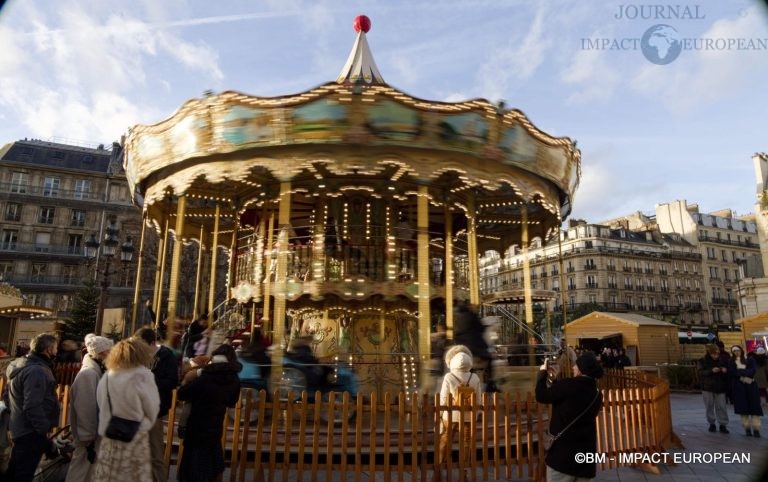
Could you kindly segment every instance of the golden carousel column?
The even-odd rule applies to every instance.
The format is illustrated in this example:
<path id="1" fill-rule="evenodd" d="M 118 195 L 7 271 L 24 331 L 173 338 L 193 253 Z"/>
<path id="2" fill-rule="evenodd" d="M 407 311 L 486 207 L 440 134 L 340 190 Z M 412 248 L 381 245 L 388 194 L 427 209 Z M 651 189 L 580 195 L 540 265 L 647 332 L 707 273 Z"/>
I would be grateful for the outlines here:
<path id="1" fill-rule="evenodd" d="M 274 239 L 273 235 L 274 229 L 274 211 L 270 210 L 267 232 L 267 242 L 265 250 L 266 253 L 264 263 L 264 298 L 262 315 L 264 335 L 272 331 L 272 341 L 275 342 L 274 333 L 274 323 L 270 323 L 271 318 L 270 313 L 270 300 L 272 283 L 271 278 L 272 260 L 274 252 Z"/>
<path id="2" fill-rule="evenodd" d="M 419 186 L 417 200 L 417 226 L 418 236 L 417 240 L 418 258 L 418 304 L 419 314 L 418 327 L 419 353 L 422 378 L 420 386 L 426 390 L 430 385 L 430 375 L 426 367 L 430 357 L 430 332 L 431 318 L 430 309 L 429 232 L 429 195 L 427 186 Z"/>
<path id="3" fill-rule="evenodd" d="M 285 337 L 286 290 L 287 264 L 287 254 L 290 229 L 291 193 L 291 182 L 281 182 L 280 189 L 279 207 L 278 216 L 278 225 L 279 231 L 277 243 L 278 258 L 277 263 L 275 281 L 275 300 L 273 325 L 274 327 L 274 341 L 283 344 Z"/>
<path id="4" fill-rule="evenodd" d="M 472 306 L 477 309 L 480 303 L 479 290 L 479 271 L 477 251 L 476 214 L 475 200 L 473 192 L 468 194 L 467 201 L 467 217 L 468 227 L 467 234 L 468 240 L 469 284 L 469 293 L 470 297 L 469 301 Z"/>
<path id="5" fill-rule="evenodd" d="M 319 298 L 323 292 L 322 287 L 325 280 L 326 268 L 325 248 L 324 245 L 325 241 L 326 221 L 328 211 L 326 196 L 322 192 L 317 201 L 313 229 L 312 265 L 311 294 L 312 298 Z"/>
<path id="6" fill-rule="evenodd" d="M 263 267 L 264 263 L 264 256 L 265 220 L 266 207 L 264 207 L 262 215 L 260 218 L 256 233 L 256 244 L 255 261 L 253 265 L 252 281 L 253 285 L 253 303 L 251 317 L 251 343 L 258 342 L 254 337 L 257 323 L 257 303 L 261 300 L 262 292 L 262 282 L 264 271 Z M 262 334 L 264 328 L 262 319 Z"/>
<path id="7" fill-rule="evenodd" d="M 156 331 L 162 321 L 162 313 L 161 309 L 165 268 L 166 262 L 166 256 L 168 243 L 169 223 L 170 216 L 166 213 L 164 221 L 164 227 L 162 237 L 159 241 L 159 245 L 156 268 L 155 289 L 153 303 L 153 307 L 156 316 L 155 325 Z"/>
<path id="8" fill-rule="evenodd" d="M 144 245 L 146 229 L 147 213 L 145 209 L 142 218 L 142 227 L 141 234 L 138 257 L 134 295 L 131 320 L 131 334 L 135 333 L 138 311 L 138 306 L 140 302 L 141 276 L 143 264 L 144 252 Z"/>
<path id="9" fill-rule="evenodd" d="M 444 268 L 445 282 L 445 310 L 446 308 L 445 318 L 447 330 L 446 334 L 449 339 L 453 339 L 453 328 L 454 324 L 453 309 L 453 239 L 452 215 L 448 199 L 445 203 L 444 226 L 445 224 L 445 264 Z"/>
<path id="10" fill-rule="evenodd" d="M 175 327 L 177 296 L 179 281 L 179 276 L 183 243 L 186 203 L 186 195 L 180 195 L 177 200 L 177 212 L 174 247 L 171 263 L 171 270 L 169 286 L 168 305 L 168 331 L 170 334 Z"/>
<path id="11" fill-rule="evenodd" d="M 212 324 L 213 320 L 215 305 L 216 273 L 217 269 L 218 247 L 220 220 L 220 204 L 216 202 L 214 214 L 214 227 L 210 253 L 210 276 L 209 283 L 208 306 L 208 325 Z"/>
<path id="12" fill-rule="evenodd" d="M 199 307 L 201 286 L 202 262 L 204 252 L 203 248 L 204 244 L 204 226 L 201 221 L 201 225 L 199 241 L 199 247 L 197 264 L 195 288 L 194 301 L 194 306 L 193 311 L 195 318 L 203 314 L 198 311 Z"/>
<path id="13" fill-rule="evenodd" d="M 232 299 L 232 290 L 235 285 L 235 281 L 237 261 L 237 253 L 239 230 L 239 220 L 235 220 L 232 231 L 232 236 L 230 246 L 230 257 L 228 266 L 227 285 L 227 290 L 226 295 L 227 299 Z"/>
<path id="14" fill-rule="evenodd" d="M 532 304 L 531 282 L 530 263 L 528 255 L 529 251 L 528 215 L 527 207 L 524 203 L 521 210 L 522 223 L 521 228 L 521 240 L 523 260 L 523 281 L 524 295 L 525 313 L 526 317 L 525 322 L 529 329 L 527 333 L 535 332 L 534 327 Z M 529 340 L 529 362 L 530 366 L 535 366 L 535 349 L 533 345 L 536 341 L 532 335 L 528 335 L 534 339 Z"/>

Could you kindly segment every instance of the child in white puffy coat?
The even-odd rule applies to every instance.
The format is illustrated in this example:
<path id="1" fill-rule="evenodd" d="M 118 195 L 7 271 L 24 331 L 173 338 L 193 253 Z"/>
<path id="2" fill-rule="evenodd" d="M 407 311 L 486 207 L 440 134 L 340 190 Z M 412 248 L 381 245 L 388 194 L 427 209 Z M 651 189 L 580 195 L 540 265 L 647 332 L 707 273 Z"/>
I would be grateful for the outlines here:
<path id="1" fill-rule="evenodd" d="M 474 389 L 476 405 L 480 403 L 482 394 L 481 389 L 481 381 L 478 375 L 471 372 L 473 361 L 471 352 L 465 345 L 454 345 L 446 351 L 445 360 L 449 370 L 444 376 L 440 393 L 440 406 L 447 406 L 450 395 L 453 399 L 453 404 L 458 406 L 457 391 L 458 386 L 468 386 Z M 439 460 L 441 464 L 445 461 L 446 457 L 450 450 L 452 434 L 463 431 L 462 443 L 464 447 L 459 453 L 464 453 L 463 462 L 468 463 L 470 453 L 473 448 L 473 435 L 471 429 L 472 425 L 473 413 L 464 412 L 464 427 L 459 427 L 461 413 L 457 410 L 451 411 L 445 410 L 442 414 Z M 449 422 L 451 426 L 449 431 Z"/>

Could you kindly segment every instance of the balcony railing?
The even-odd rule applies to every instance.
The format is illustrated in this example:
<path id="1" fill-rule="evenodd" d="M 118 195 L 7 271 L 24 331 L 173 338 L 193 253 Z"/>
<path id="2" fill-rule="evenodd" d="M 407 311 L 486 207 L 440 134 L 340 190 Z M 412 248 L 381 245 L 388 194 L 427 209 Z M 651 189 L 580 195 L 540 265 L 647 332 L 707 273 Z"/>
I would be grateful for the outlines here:
<path id="1" fill-rule="evenodd" d="M 2 242 L 0 245 L 0 251 L 8 251 L 20 253 L 45 253 L 61 255 L 79 256 L 83 256 L 84 252 L 82 247 L 58 245 L 26 243 L 8 242 Z"/>
<path id="2" fill-rule="evenodd" d="M 586 283 L 586 288 L 589 289 L 597 289 L 598 287 L 598 283 Z"/>
<path id="3" fill-rule="evenodd" d="M 594 264 L 587 264 L 585 265 L 584 266 L 584 270 L 596 270 L 597 268 L 598 267 Z"/>
<path id="4" fill-rule="evenodd" d="M 79 276 L 53 276 L 47 275 L 21 274 L 8 274 L 3 277 L 3 280 L 17 286 L 22 285 L 49 285 L 70 286 L 81 285 L 83 282 L 83 278 Z"/>
<path id="5" fill-rule="evenodd" d="M 105 201 L 103 193 L 97 193 L 88 191 L 76 190 L 71 190 L 47 187 L 15 184 L 7 183 L 0 183 L 0 193 L 10 193 L 16 195 L 25 195 L 42 197 L 54 199 L 69 199 L 89 201 Z"/>
<path id="6" fill-rule="evenodd" d="M 742 241 L 734 240 L 723 239 L 714 237 L 699 235 L 698 238 L 699 241 L 712 242 L 716 243 L 729 245 L 733 246 L 752 247 L 757 248 L 758 245 L 749 241 L 743 240 Z"/>
<path id="7" fill-rule="evenodd" d="M 367 242 L 360 244 L 345 243 L 324 246 L 319 253 L 307 239 L 292 238 L 285 254 L 286 258 L 287 277 L 297 282 L 322 281 L 341 281 L 364 278 L 368 281 L 413 283 L 418 280 L 418 253 L 414 242 L 405 242 L 387 243 L 385 238 L 380 236 L 370 236 Z M 246 280 L 252 283 L 262 282 L 266 279 L 273 281 L 276 275 L 276 255 L 269 260 L 268 252 L 263 254 L 260 261 L 254 249 L 240 247 L 237 259 L 236 281 Z M 444 250 L 430 249 L 428 267 L 430 283 L 434 286 L 443 286 L 445 282 L 445 267 Z M 460 250 L 454 252 L 453 265 L 453 287 L 467 288 L 469 284 L 469 263 L 467 257 Z M 253 278 L 257 272 L 262 272 L 260 281 Z M 511 285 L 515 285 L 517 279 L 510 279 Z M 261 269 L 257 268 L 261 261 Z"/>

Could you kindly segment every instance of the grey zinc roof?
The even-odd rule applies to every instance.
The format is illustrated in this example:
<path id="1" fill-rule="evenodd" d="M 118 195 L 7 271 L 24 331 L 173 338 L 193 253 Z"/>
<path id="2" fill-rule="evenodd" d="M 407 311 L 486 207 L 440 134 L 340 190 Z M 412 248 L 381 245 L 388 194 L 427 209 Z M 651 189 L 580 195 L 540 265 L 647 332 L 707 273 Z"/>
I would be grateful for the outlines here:
<path id="1" fill-rule="evenodd" d="M 35 140 L 30 141 L 22 140 L 12 143 L 4 152 L 0 152 L 2 156 L 0 160 L 5 161 L 38 166 L 45 166 L 64 169 L 70 169 L 104 173 L 108 171 L 111 156 L 110 151 Z"/>

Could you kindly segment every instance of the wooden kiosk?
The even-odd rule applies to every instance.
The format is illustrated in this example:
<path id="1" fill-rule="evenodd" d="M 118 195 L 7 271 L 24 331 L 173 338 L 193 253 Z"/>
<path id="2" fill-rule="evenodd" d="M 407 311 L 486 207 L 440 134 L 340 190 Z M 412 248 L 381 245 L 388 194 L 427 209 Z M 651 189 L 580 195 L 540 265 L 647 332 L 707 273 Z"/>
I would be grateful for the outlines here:
<path id="1" fill-rule="evenodd" d="M 624 347 L 633 364 L 649 366 L 660 364 L 678 363 L 680 357 L 680 347 L 678 337 L 678 326 L 670 323 L 635 314 L 621 313 L 593 312 L 567 324 L 565 328 L 565 335 L 569 345 L 583 346 L 589 349 L 596 350 L 603 346 L 608 346 L 613 348 Z"/>

